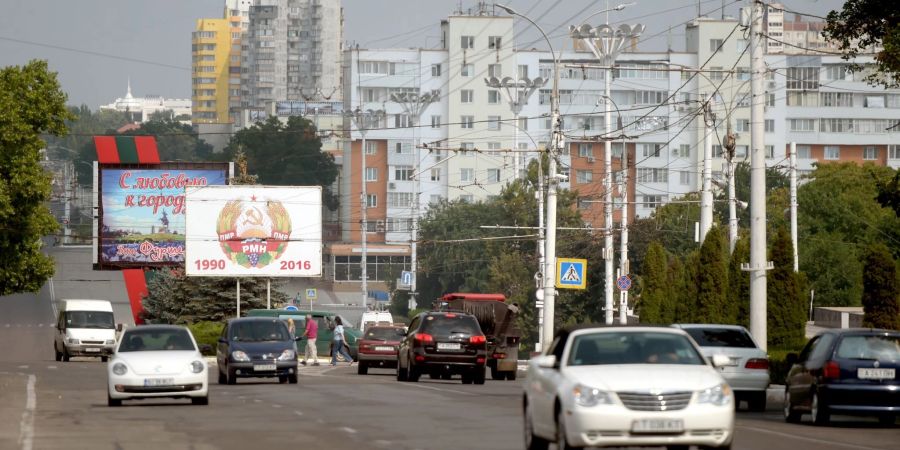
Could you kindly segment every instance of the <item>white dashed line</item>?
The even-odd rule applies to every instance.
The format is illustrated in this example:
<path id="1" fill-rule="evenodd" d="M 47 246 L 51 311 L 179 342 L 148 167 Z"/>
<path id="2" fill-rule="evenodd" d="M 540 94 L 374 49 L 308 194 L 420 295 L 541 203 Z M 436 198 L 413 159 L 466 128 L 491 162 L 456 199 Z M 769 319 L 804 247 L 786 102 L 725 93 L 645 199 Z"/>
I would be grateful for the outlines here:
<path id="1" fill-rule="evenodd" d="M 27 365 L 21 365 L 16 368 L 23 369 L 27 369 L 30 367 Z"/>
<path id="2" fill-rule="evenodd" d="M 348 427 L 341 427 L 340 429 L 345 432 L 351 434 L 355 434 L 356 432 L 356 430 L 352 428 Z"/>
<path id="3" fill-rule="evenodd" d="M 254 399 L 254 401 L 253 399 L 254 403 L 262 403 L 262 400 L 260 399 Z"/>
<path id="4" fill-rule="evenodd" d="M 47 365 L 47 369 L 49 369 L 53 370 L 57 369 L 57 366 L 53 365 L 49 365 L 48 367 Z"/>
<path id="5" fill-rule="evenodd" d="M 297 410 L 295 410 L 294 413 L 295 414 L 299 416 L 303 416 L 303 413 L 301 411 Z"/>
<path id="6" fill-rule="evenodd" d="M 477 395 L 471 392 L 459 391 L 450 389 L 446 389 L 429 386 L 418 384 L 409 384 L 408 386 L 426 389 L 456 394 L 469 395 Z"/>
<path id="7" fill-rule="evenodd" d="M 20 429 L 19 442 L 22 450 L 32 450 L 34 432 L 34 418 L 36 406 L 36 399 L 35 390 L 36 376 L 32 374 L 28 378 L 26 406 L 20 424 Z"/>
<path id="8" fill-rule="evenodd" d="M 277 404 L 273 404 L 272 407 L 275 408 L 282 408 L 282 405 Z"/>

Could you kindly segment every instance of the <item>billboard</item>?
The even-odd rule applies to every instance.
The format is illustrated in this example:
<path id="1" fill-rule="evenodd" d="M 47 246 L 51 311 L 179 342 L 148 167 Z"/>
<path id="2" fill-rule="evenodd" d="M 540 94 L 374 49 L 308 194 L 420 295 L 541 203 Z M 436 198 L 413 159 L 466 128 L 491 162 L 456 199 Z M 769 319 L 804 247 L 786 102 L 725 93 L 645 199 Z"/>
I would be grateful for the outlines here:
<path id="1" fill-rule="evenodd" d="M 227 183 L 229 172 L 229 163 L 164 163 L 151 166 L 144 165 L 100 164 L 98 176 L 98 200 L 96 259 L 96 269 L 119 269 L 125 267 L 144 267 L 180 265 L 184 263 L 185 241 L 185 188 L 192 186 L 204 186 L 223 185 Z"/>
<path id="2" fill-rule="evenodd" d="M 319 277 L 322 273 L 322 188 L 318 186 L 304 187 L 236 186 L 188 187 L 186 194 L 186 274 L 191 276 Z"/>

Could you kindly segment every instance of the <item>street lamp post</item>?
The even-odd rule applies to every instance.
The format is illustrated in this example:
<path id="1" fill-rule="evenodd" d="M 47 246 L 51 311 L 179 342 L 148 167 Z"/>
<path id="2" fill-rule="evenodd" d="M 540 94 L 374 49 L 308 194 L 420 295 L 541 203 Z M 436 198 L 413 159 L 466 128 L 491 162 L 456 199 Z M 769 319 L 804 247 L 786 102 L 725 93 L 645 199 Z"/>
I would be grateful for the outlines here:
<path id="1" fill-rule="evenodd" d="M 360 237 L 361 243 L 361 283 L 362 305 L 363 314 L 367 311 L 367 300 L 368 296 L 367 283 L 367 210 L 368 206 L 367 201 L 366 156 L 366 135 L 369 128 L 372 123 L 378 123 L 384 116 L 384 110 L 370 110 L 363 111 L 359 108 L 355 109 L 357 110 L 344 112 L 344 116 L 349 118 L 353 121 L 361 135 L 361 191 L 360 195 L 361 205 Z"/>
<path id="2" fill-rule="evenodd" d="M 515 125 L 514 127 L 514 155 L 513 159 L 514 163 L 515 178 L 521 178 L 521 162 L 518 145 L 518 128 L 519 115 L 523 107 L 528 101 L 529 97 L 538 89 L 546 85 L 547 81 L 540 76 L 532 80 L 526 77 L 519 79 L 514 79 L 511 77 L 504 77 L 501 79 L 497 77 L 489 77 L 484 80 L 488 87 L 501 90 L 506 98 L 513 113 Z"/>
<path id="3" fill-rule="evenodd" d="M 594 27 L 584 24 L 579 27 L 570 26 L 570 34 L 573 38 L 582 40 L 606 69 L 604 74 L 605 84 L 605 94 L 606 98 L 611 98 L 611 68 L 614 64 L 617 57 L 629 41 L 643 33 L 645 27 L 641 24 L 628 25 L 624 24 L 615 29 L 607 24 Z M 605 169 L 605 234 L 604 245 L 605 277 L 604 287 L 605 295 L 605 323 L 610 326 L 613 322 L 613 268 L 614 262 L 612 228 L 612 203 L 611 150 L 612 142 L 606 138 L 604 159 Z M 605 102 L 605 124 L 604 133 L 609 134 L 611 126 L 611 117 L 610 102 Z"/>

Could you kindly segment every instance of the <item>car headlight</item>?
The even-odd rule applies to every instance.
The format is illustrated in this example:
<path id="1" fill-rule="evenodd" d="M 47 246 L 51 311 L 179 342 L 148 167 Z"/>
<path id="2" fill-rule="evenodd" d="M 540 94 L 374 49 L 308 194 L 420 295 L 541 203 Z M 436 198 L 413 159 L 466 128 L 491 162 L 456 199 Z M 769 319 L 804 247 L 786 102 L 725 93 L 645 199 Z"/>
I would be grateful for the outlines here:
<path id="1" fill-rule="evenodd" d="M 69 338 L 65 341 L 69 344 L 76 345 L 80 344 L 80 343 L 79 339 L 73 338 Z"/>
<path id="2" fill-rule="evenodd" d="M 115 363 L 112 368 L 112 372 L 117 375 L 124 375 L 127 371 L 127 367 L 125 364 L 121 363 Z"/>
<path id="3" fill-rule="evenodd" d="M 732 393 L 731 388 L 725 383 L 703 390 L 697 392 L 697 403 L 703 404 L 704 403 L 712 404 L 718 406 L 723 406 L 731 404 Z"/>
<path id="4" fill-rule="evenodd" d="M 116 344 L 116 340 L 114 339 L 110 339 L 105 341 L 105 345 L 114 345 Z"/>
<path id="5" fill-rule="evenodd" d="M 243 362 L 250 361 L 250 359 L 248 355 L 244 352 L 239 350 L 235 351 L 233 351 L 231 355 L 233 360 L 239 362 Z"/>
<path id="6" fill-rule="evenodd" d="M 611 404 L 613 403 L 611 395 L 607 392 L 599 389 L 579 384 L 574 387 L 573 392 L 576 404 L 583 406 L 589 407 L 606 404 Z"/>
<path id="7" fill-rule="evenodd" d="M 200 373 L 204 370 L 205 366 L 205 363 L 200 361 L 193 361 L 191 364 L 191 369 L 193 373 Z"/>
<path id="8" fill-rule="evenodd" d="M 282 353 L 278 358 L 278 360 L 285 361 L 296 360 L 296 355 L 295 351 L 290 349 L 285 349 Z"/>

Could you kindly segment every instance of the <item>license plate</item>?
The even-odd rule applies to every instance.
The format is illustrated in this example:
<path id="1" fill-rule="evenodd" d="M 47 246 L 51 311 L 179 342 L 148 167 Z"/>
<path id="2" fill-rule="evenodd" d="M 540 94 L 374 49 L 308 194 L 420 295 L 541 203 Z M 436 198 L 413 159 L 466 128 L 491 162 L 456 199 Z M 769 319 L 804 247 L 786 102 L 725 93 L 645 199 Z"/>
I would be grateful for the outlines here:
<path id="1" fill-rule="evenodd" d="M 631 431 L 635 433 L 668 433 L 683 432 L 683 421 L 680 419 L 641 419 L 633 421 L 633 422 Z"/>
<path id="2" fill-rule="evenodd" d="M 878 380 L 883 379 L 895 379 L 895 369 L 891 368 L 858 368 L 858 379 L 874 379 Z"/>
<path id="3" fill-rule="evenodd" d="M 458 343 L 437 343 L 437 349 L 440 350 L 460 350 L 462 346 Z"/>
<path id="4" fill-rule="evenodd" d="M 394 347 L 390 346 L 376 346 L 375 349 L 377 351 L 393 351 L 395 350 Z"/>
<path id="5" fill-rule="evenodd" d="M 94 353 L 98 353 L 102 350 L 99 348 L 85 348 L 84 350 L 85 352 Z"/>
<path id="6" fill-rule="evenodd" d="M 150 387 L 155 386 L 165 386 L 174 384 L 174 378 L 151 378 L 144 380 L 144 386 Z"/>
<path id="7" fill-rule="evenodd" d="M 276 369 L 276 365 L 272 364 L 269 364 L 265 365 L 254 365 L 253 368 L 254 371 L 275 371 Z"/>

